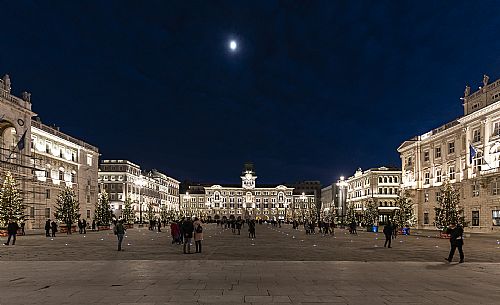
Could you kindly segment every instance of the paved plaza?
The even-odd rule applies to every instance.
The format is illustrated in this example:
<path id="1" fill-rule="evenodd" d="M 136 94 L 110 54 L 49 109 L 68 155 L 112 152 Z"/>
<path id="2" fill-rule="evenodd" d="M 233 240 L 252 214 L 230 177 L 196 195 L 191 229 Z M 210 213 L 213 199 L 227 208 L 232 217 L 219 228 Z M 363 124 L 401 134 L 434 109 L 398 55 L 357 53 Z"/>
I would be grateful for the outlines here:
<path id="1" fill-rule="evenodd" d="M 458 253 L 453 264 L 443 262 L 449 251 L 449 241 L 435 237 L 435 232 L 415 232 L 419 235 L 398 236 L 391 249 L 383 247 L 384 239 L 382 234 L 362 232 L 352 235 L 341 229 L 337 229 L 334 236 L 306 235 L 302 229 L 297 231 L 285 224 L 281 228 L 257 224 L 257 239 L 248 239 L 246 227 L 242 230 L 242 235 L 234 235 L 230 229 L 205 224 L 203 254 L 183 255 L 181 246 L 172 245 L 168 228 L 159 233 L 142 228 L 129 229 L 124 242 L 126 251 L 116 252 L 116 238 L 111 231 L 89 232 L 85 235 L 75 234 L 69 236 L 60 234 L 55 238 L 48 238 L 37 233 L 19 237 L 15 246 L 0 246 L 0 304 L 208 304 L 450 304 L 499 304 L 500 292 L 497 284 L 500 277 L 500 236 L 474 234 L 465 240 L 465 264 L 458 264 Z"/>

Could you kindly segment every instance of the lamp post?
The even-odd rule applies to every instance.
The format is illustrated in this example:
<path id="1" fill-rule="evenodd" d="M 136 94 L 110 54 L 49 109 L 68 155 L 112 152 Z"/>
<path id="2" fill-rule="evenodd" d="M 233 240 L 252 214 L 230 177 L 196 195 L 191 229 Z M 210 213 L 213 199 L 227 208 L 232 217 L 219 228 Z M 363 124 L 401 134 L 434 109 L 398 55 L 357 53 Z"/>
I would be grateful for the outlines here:
<path id="1" fill-rule="evenodd" d="M 345 208 L 346 195 L 344 193 L 345 189 L 347 188 L 348 184 L 345 180 L 344 176 L 341 176 L 336 185 L 338 186 L 340 191 L 339 194 L 339 204 L 338 208 L 340 211 L 340 215 L 339 215 L 342 220 L 342 223 L 344 223 L 344 214 L 346 209 Z"/>
<path id="2" fill-rule="evenodd" d="M 304 192 L 302 192 L 302 193 L 299 198 L 300 198 L 302 205 L 302 210 L 304 207 L 304 205 L 307 198 Z M 307 207 L 307 213 L 309 216 L 309 210 Z M 306 213 L 302 213 L 304 219 L 305 214 Z M 303 221 L 305 220 L 303 219 L 302 219 Z"/>
<path id="3" fill-rule="evenodd" d="M 191 217 L 192 216 L 190 204 L 191 204 L 190 201 L 191 196 L 190 196 L 188 191 L 187 190 L 184 198 L 186 199 L 186 209 L 189 214 L 190 214 L 189 217 Z"/>
<path id="4" fill-rule="evenodd" d="M 141 174 L 138 179 L 134 180 L 136 181 L 133 183 L 139 187 L 139 217 L 140 225 L 138 226 L 142 226 L 143 222 L 142 219 L 142 209 L 141 194 L 141 190 L 143 186 L 145 186 L 146 181 L 145 180 L 143 176 Z"/>

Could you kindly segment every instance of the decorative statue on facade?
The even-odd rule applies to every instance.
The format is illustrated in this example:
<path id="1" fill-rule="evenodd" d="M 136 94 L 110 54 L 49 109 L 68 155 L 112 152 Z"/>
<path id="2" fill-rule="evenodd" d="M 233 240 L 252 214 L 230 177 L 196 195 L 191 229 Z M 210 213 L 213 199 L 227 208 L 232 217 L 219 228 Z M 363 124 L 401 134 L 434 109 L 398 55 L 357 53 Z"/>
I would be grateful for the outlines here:
<path id="1" fill-rule="evenodd" d="M 3 89 L 9 93 L 10 93 L 11 89 L 11 83 L 10 78 L 8 74 L 5 74 L 3 78 L 3 83 L 4 87 Z"/>
<path id="2" fill-rule="evenodd" d="M 483 87 L 486 87 L 488 83 L 489 79 L 489 76 L 485 75 L 483 75 Z"/>
<path id="3" fill-rule="evenodd" d="M 30 102 L 31 104 L 31 93 L 25 91 L 23 92 L 22 93 L 22 99 L 27 102 Z"/>
<path id="4" fill-rule="evenodd" d="M 470 89 L 471 89 L 469 85 L 466 85 L 464 93 L 464 97 L 466 97 L 470 95 Z"/>

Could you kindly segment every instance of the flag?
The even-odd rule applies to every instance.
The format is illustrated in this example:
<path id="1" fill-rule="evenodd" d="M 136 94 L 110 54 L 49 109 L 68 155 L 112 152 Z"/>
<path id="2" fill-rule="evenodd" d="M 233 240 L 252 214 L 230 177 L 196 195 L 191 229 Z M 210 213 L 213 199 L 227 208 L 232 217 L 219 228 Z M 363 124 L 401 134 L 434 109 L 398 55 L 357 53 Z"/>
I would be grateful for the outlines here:
<path id="1" fill-rule="evenodd" d="M 471 144 L 469 146 L 470 155 L 469 160 L 471 165 L 473 162 L 473 158 L 476 156 L 477 152 L 476 148 Z"/>
<path id="2" fill-rule="evenodd" d="M 20 152 L 21 151 L 24 149 L 25 145 L 25 141 L 27 129 L 26 129 L 24 133 L 20 139 L 16 146 Z"/>

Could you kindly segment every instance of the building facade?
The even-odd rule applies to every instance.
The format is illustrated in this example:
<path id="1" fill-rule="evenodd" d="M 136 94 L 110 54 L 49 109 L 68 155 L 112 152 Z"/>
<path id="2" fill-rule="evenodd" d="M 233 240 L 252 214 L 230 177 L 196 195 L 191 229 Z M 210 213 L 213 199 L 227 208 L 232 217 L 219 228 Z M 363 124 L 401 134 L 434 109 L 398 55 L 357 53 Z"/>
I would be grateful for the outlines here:
<path id="1" fill-rule="evenodd" d="M 460 205 L 464 210 L 464 216 L 469 225 L 465 230 L 480 232 L 500 232 L 500 79 L 489 84 L 489 77 L 485 75 L 481 87 L 475 92 L 471 94 L 470 87 L 466 86 L 463 99 L 464 115 L 440 127 L 406 141 L 398 149 L 402 163 L 402 186 L 410 191 L 413 201 L 418 206 L 418 228 L 434 229 L 435 213 L 434 209 L 441 195 L 441 188 L 445 180 L 449 181 L 454 187 L 460 191 Z"/>
<path id="2" fill-rule="evenodd" d="M 359 222 L 362 223 L 362 216 L 367 204 L 371 202 L 375 203 L 378 208 L 379 220 L 379 224 L 384 224 L 390 221 L 396 207 L 396 200 L 400 192 L 401 174 L 401 170 L 396 168 L 381 167 L 369 169 L 365 171 L 358 169 L 355 174 L 347 179 L 347 205 L 351 205 L 356 212 L 356 216 Z"/>
<path id="3" fill-rule="evenodd" d="M 97 178 L 99 153 L 97 147 L 63 133 L 58 127 L 54 127 L 43 124 L 31 109 L 31 93 L 23 92 L 20 98 L 11 94 L 11 82 L 9 76 L 5 75 L 0 81 L 0 147 L 0 167 L 2 179 L 7 171 L 10 171 L 17 182 L 27 208 L 26 229 L 43 228 L 47 219 L 53 219 L 56 208 L 56 200 L 60 191 L 65 187 L 72 187 L 80 204 L 80 213 L 82 218 L 89 220 L 93 219 L 98 190 Z"/>
<path id="4" fill-rule="evenodd" d="M 105 190 L 108 194 L 112 210 L 117 217 L 121 217 L 126 198 L 130 198 L 136 221 L 144 221 L 149 220 L 148 213 L 151 207 L 154 219 L 160 218 L 161 209 L 179 211 L 179 186 L 180 182 L 154 169 L 150 171 L 142 171 L 140 166 L 127 160 L 102 160 L 100 164 L 99 177 L 100 189 Z"/>
<path id="5" fill-rule="evenodd" d="M 348 186 L 347 182 L 343 176 L 336 182 L 326 187 L 321 189 L 321 210 L 324 215 L 330 215 L 335 212 L 337 222 L 342 224 L 345 223 L 345 218 L 347 207 L 347 190 Z"/>
<path id="6" fill-rule="evenodd" d="M 241 184 L 227 185 L 212 184 L 200 185 L 189 185 L 186 192 L 181 195 L 181 209 L 184 215 L 201 217 L 214 220 L 233 217 L 239 217 L 243 219 L 272 220 L 313 219 L 317 216 L 316 193 L 312 190 L 307 190 L 303 187 L 297 188 L 291 185 L 258 185 L 256 181 L 257 177 L 252 164 L 246 164 L 241 176 Z"/>

